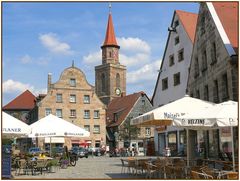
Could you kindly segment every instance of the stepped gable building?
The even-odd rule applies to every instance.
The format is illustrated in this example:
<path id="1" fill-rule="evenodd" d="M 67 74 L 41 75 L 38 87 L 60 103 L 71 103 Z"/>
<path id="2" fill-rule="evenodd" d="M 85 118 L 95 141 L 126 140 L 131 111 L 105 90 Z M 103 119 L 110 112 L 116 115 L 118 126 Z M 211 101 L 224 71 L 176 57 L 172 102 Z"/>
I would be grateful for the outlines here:
<path id="1" fill-rule="evenodd" d="M 7 113 L 15 117 L 20 120 L 21 120 L 27 124 L 30 124 L 31 112 L 34 109 L 35 105 L 36 97 L 28 90 L 25 91 L 10 102 L 3 107 L 2 110 Z"/>
<path id="2" fill-rule="evenodd" d="M 139 128 L 135 127 L 134 130 L 139 129 L 134 136 L 129 127 L 131 119 L 143 114 L 147 112 L 152 110 L 152 106 L 148 97 L 144 92 L 139 92 L 137 93 L 132 94 L 125 96 L 116 98 L 111 101 L 108 106 L 106 115 L 107 123 L 107 138 L 110 143 L 108 144 L 111 146 L 117 146 L 118 148 L 122 148 L 124 147 L 124 143 L 129 142 L 129 141 L 137 143 L 138 141 L 142 141 L 147 138 L 153 137 L 154 129 L 155 128 L 147 127 L 143 127 Z M 129 134 L 132 134 L 131 135 L 129 139 Z"/>
<path id="3" fill-rule="evenodd" d="M 175 10 L 173 16 L 171 24 L 168 29 L 169 33 L 160 69 L 155 87 L 154 93 L 152 99 L 152 103 L 154 108 L 156 108 L 181 98 L 186 95 L 187 83 L 191 58 L 197 21 L 198 14 L 177 10 Z M 155 153 L 158 155 L 164 155 L 164 149 L 168 146 L 171 150 L 172 154 L 176 154 L 186 139 L 186 132 L 183 130 L 185 129 L 168 126 L 169 127 L 160 127 L 156 128 L 154 136 Z"/>
<path id="4" fill-rule="evenodd" d="M 206 100 L 217 103 L 226 101 L 227 100 L 231 100 L 238 101 L 238 29 L 239 25 L 238 14 L 238 2 L 208 2 L 206 3 L 201 3 L 200 7 L 194 46 L 192 56 L 190 71 L 190 75 L 188 81 L 188 93 L 190 96 Z"/>
<path id="5" fill-rule="evenodd" d="M 48 80 L 47 95 L 41 99 L 37 102 L 38 110 L 38 119 L 41 119 L 49 114 L 53 114 L 70 122 L 85 129 L 90 132 L 90 137 L 82 138 L 71 138 L 59 139 L 55 144 L 61 144 L 65 143 L 69 147 L 82 145 L 87 146 L 98 147 L 102 146 L 106 144 L 106 122 L 105 124 L 106 116 L 105 105 L 101 102 L 95 93 L 93 85 L 90 85 L 86 79 L 85 74 L 78 68 L 73 65 L 70 67 L 65 69 L 61 74 L 60 78 L 56 83 L 52 83 L 52 76 L 50 73 L 48 76 Z M 44 146 L 43 144 L 48 142 L 45 140 L 41 140 L 41 145 Z"/>
<path id="6" fill-rule="evenodd" d="M 162 62 L 153 94 L 152 101 L 154 108 L 158 107 L 178 99 L 183 97 L 186 93 L 187 85 L 188 74 L 188 70 L 190 65 L 191 55 L 194 39 L 197 20 L 198 15 L 194 13 L 187 12 L 178 10 L 175 10 L 173 16 L 171 25 L 168 29 L 169 33 L 163 57 Z"/>
<path id="7" fill-rule="evenodd" d="M 95 87 L 96 93 L 102 102 L 106 105 L 113 99 L 122 95 L 126 95 L 126 66 L 120 64 L 119 59 L 119 51 L 120 47 L 117 43 L 114 31 L 114 29 L 111 12 L 109 14 L 105 40 L 102 46 L 101 45 L 102 53 L 102 64 L 98 66 L 95 67 Z"/>

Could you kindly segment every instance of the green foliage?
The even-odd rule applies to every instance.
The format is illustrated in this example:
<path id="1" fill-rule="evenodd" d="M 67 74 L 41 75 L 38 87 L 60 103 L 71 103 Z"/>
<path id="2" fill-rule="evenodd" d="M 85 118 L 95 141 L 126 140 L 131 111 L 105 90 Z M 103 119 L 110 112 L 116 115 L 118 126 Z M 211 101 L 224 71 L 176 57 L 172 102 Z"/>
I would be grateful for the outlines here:
<path id="1" fill-rule="evenodd" d="M 53 159 L 48 162 L 48 166 L 57 166 L 59 161 L 57 159 Z"/>
<path id="2" fill-rule="evenodd" d="M 14 142 L 12 141 L 14 140 L 5 138 L 3 139 L 2 140 L 2 145 L 10 145 Z"/>
<path id="3" fill-rule="evenodd" d="M 135 139 L 137 138 L 139 133 L 139 129 L 135 126 L 134 125 L 130 125 L 130 119 L 128 118 L 123 125 L 123 127 L 122 125 L 119 129 L 119 134 L 120 138 L 121 138 L 125 141 L 132 141 L 130 140 Z"/>

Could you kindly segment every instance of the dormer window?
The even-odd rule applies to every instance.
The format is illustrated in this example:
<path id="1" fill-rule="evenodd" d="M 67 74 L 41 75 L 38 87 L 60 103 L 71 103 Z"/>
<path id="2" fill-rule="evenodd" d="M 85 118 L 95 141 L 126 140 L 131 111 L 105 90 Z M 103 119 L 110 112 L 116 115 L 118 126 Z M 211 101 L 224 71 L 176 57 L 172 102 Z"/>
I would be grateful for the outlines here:
<path id="1" fill-rule="evenodd" d="M 72 78 L 70 80 L 70 86 L 75 87 L 76 87 L 76 79 Z"/>

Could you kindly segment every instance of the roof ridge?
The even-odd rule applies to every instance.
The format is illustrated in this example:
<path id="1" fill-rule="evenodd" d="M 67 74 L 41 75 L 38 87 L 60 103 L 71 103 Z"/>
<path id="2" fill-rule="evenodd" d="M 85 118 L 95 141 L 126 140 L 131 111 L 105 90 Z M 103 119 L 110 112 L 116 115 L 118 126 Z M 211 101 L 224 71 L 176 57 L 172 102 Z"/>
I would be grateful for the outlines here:
<path id="1" fill-rule="evenodd" d="M 177 13 L 177 11 L 180 12 L 184 12 L 185 13 L 198 15 L 198 13 L 189 12 L 187 11 L 179 10 L 175 10 Z"/>

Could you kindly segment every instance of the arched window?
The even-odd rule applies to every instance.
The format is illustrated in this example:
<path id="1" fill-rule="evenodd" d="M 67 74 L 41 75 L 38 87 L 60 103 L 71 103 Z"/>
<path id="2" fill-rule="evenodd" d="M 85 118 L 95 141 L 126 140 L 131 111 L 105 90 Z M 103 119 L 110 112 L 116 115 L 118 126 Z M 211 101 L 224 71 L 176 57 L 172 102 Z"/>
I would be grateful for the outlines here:
<path id="1" fill-rule="evenodd" d="M 106 88 L 106 84 L 105 75 L 103 72 L 101 76 L 102 88 L 102 92 L 105 92 Z"/>
<path id="2" fill-rule="evenodd" d="M 116 87 L 120 87 L 120 76 L 118 72 L 116 75 Z"/>

